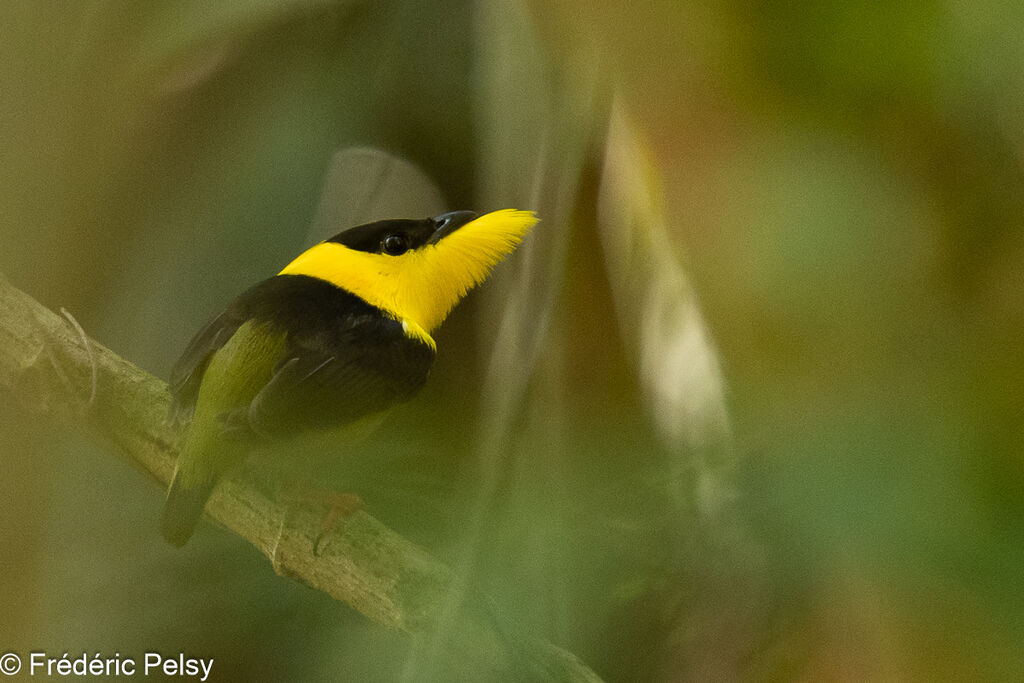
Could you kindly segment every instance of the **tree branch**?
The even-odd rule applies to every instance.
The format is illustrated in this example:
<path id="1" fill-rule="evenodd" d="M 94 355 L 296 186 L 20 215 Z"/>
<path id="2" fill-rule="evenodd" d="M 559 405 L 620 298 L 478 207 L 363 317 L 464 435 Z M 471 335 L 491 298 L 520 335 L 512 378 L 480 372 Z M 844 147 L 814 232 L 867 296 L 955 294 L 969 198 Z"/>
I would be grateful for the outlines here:
<path id="1" fill-rule="evenodd" d="M 28 410 L 49 415 L 143 470 L 164 487 L 170 481 L 176 456 L 176 433 L 166 422 L 170 399 L 166 384 L 86 336 L 70 315 L 63 319 L 11 285 L 0 274 L 0 391 Z M 321 541 L 319 555 L 312 552 L 323 515 L 304 507 L 289 506 L 285 527 L 285 508 L 243 477 L 222 481 L 206 507 L 208 515 L 252 544 L 270 560 L 276 573 L 294 578 L 347 603 L 372 620 L 417 635 L 428 635 L 444 610 L 453 587 L 451 570 L 362 510 L 344 519 Z M 457 629 L 459 641 L 449 650 L 462 660 L 456 664 L 461 670 L 486 671 L 504 678 L 528 668 L 530 678 L 559 681 L 598 681 L 597 676 L 572 654 L 546 643 L 509 637 L 479 605 L 464 617 L 471 622 Z"/>

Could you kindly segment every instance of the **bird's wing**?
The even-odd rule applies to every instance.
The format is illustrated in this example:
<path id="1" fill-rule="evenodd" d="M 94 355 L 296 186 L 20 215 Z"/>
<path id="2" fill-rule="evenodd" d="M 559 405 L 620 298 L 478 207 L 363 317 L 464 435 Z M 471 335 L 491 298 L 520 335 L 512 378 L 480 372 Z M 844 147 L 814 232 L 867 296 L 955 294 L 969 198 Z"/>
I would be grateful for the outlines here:
<path id="1" fill-rule="evenodd" d="M 262 436 L 286 436 L 303 431 L 337 427 L 388 408 L 413 397 L 424 384 L 435 353 L 430 347 L 405 335 L 400 323 L 382 317 L 361 316 L 339 320 L 334 330 L 290 335 L 288 349 L 269 382 L 260 390 L 250 404 L 245 417 L 251 431 Z"/>
<path id="2" fill-rule="evenodd" d="M 187 422 L 192 418 L 203 379 L 212 356 L 226 344 L 247 321 L 254 320 L 274 324 L 284 330 L 296 321 L 280 321 L 276 317 L 294 314 L 294 320 L 311 319 L 313 325 L 321 325 L 316 314 L 323 311 L 323 316 L 340 317 L 345 312 L 324 304 L 322 291 L 333 288 L 328 284 L 312 282 L 312 278 L 272 277 L 255 284 L 232 300 L 223 312 L 205 326 L 196 334 L 172 369 L 169 386 L 173 398 L 171 417 L 173 423 Z M 336 297 L 328 297 L 325 302 L 330 305 Z M 310 296 L 311 292 L 320 296 Z"/>
<path id="3" fill-rule="evenodd" d="M 238 436 L 257 434 L 285 435 L 305 430 L 338 426 L 411 398 L 422 387 L 435 353 L 431 347 L 408 336 L 401 324 L 354 295 L 317 278 L 299 275 L 278 276 L 262 281 L 237 297 L 223 312 L 196 335 L 172 370 L 170 385 L 174 401 L 173 414 L 181 420 L 192 415 L 209 361 L 250 319 L 287 335 L 284 353 L 275 366 L 271 378 L 245 407 L 232 409 L 221 415 L 225 430 Z"/>
<path id="4" fill-rule="evenodd" d="M 179 423 L 187 422 L 193 415 L 203 379 L 212 356 L 226 344 L 248 320 L 273 321 L 273 313 L 295 310 L 297 303 L 301 303 L 301 288 L 296 286 L 298 279 L 273 277 L 257 283 L 232 300 L 225 310 L 201 329 L 193 338 L 172 369 L 169 382 L 169 388 L 173 398 L 171 413 L 172 422 Z"/>
<path id="5" fill-rule="evenodd" d="M 171 371 L 169 383 L 169 389 L 173 399 L 170 418 L 172 423 L 178 424 L 190 420 L 195 408 L 200 386 L 211 357 L 218 350 L 223 347 L 245 321 L 245 317 L 240 315 L 234 307 L 230 307 L 206 325 L 195 335 Z"/>

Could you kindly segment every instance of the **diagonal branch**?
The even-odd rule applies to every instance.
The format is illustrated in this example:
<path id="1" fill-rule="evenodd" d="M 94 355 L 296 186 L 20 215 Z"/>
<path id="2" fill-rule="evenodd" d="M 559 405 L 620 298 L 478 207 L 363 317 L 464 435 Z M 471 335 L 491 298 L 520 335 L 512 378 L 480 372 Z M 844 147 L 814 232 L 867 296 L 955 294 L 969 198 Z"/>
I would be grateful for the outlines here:
<path id="1" fill-rule="evenodd" d="M 0 274 L 0 391 L 25 409 L 53 417 L 146 472 L 157 483 L 166 486 L 174 469 L 176 434 L 165 422 L 170 400 L 166 384 L 86 336 L 70 315 L 63 319 L 11 285 Z M 312 552 L 322 518 L 314 509 L 289 507 L 287 526 L 282 528 L 283 507 L 245 479 L 239 478 L 222 482 L 207 505 L 207 513 L 229 530 L 250 542 L 272 562 L 275 570 L 349 604 L 374 621 L 418 636 L 431 631 L 454 584 L 449 568 L 366 513 L 358 512 L 340 522 L 320 544 L 319 555 Z M 479 605 L 464 616 L 467 621 L 450 651 L 462 660 L 456 665 L 463 671 L 485 672 L 504 678 L 529 668 L 531 678 L 560 681 L 598 681 L 598 677 L 573 655 L 550 644 L 508 636 Z"/>

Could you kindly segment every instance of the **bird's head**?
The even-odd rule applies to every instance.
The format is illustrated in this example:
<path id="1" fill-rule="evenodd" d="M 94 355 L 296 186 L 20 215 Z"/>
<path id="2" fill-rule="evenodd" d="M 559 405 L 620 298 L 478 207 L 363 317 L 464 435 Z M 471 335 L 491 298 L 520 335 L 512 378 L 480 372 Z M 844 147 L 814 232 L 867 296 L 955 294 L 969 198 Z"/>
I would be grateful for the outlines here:
<path id="1" fill-rule="evenodd" d="M 420 327 L 428 334 L 439 326 L 451 310 L 468 291 L 486 279 L 492 268 L 517 247 L 526 233 L 538 220 L 532 212 L 504 209 L 479 216 L 469 211 L 458 211 L 423 220 L 385 220 L 351 228 L 307 250 L 281 271 L 280 275 L 307 275 L 326 280 L 353 293 L 399 319 Z"/>

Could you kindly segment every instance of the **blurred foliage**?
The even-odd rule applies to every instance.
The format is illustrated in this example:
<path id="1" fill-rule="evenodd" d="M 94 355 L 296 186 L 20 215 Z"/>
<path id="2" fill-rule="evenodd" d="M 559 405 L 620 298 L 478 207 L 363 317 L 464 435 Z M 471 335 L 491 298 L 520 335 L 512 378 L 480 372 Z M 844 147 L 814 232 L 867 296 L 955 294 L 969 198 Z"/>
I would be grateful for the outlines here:
<path id="1" fill-rule="evenodd" d="M 50 307 L 67 307 L 90 333 L 134 362 L 164 376 L 193 331 L 237 292 L 278 269 L 305 244 L 331 157 L 338 148 L 368 144 L 409 160 L 434 180 L 451 208 L 530 207 L 544 218 L 527 245 L 454 314 L 438 335 L 440 354 L 427 390 L 328 474 L 330 486 L 359 492 L 373 514 L 446 561 L 510 623 L 573 651 L 607 679 L 1008 680 L 1024 674 L 1024 435 L 1021 431 L 1024 321 L 1024 11 L 1001 2 L 611 3 L 252 0 L 158 3 L 87 0 L 75 3 L 10 2 L 0 6 L 0 271 Z M 116 460 L 5 408 L 0 415 L 1 481 L 0 650 L 137 654 L 149 649 L 215 657 L 218 679 L 417 680 L 442 676 L 450 652 L 443 633 L 414 646 L 325 597 L 280 578 L 245 544 L 207 525 L 182 552 L 164 545 L 155 530 L 161 496 Z"/>

